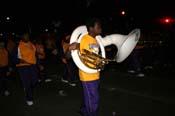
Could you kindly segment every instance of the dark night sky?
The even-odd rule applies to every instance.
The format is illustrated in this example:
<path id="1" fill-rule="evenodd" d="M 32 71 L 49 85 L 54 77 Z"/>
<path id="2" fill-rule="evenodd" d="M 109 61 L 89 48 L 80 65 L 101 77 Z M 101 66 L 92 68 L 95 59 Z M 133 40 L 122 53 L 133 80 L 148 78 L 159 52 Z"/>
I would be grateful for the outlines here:
<path id="1" fill-rule="evenodd" d="M 35 0 L 36 1 L 29 0 L 31 1 L 24 1 L 20 2 L 14 1 L 9 1 L 3 2 L 0 6 L 1 19 L 0 20 L 1 21 L 3 17 L 9 16 L 14 20 L 17 22 L 16 25 L 25 24 L 41 25 L 46 23 L 52 19 L 62 17 L 66 17 L 71 20 L 75 20 L 81 18 L 93 15 L 104 16 L 108 16 L 113 15 L 119 13 L 123 8 L 130 15 L 136 18 L 137 18 L 145 23 L 148 20 L 153 19 L 160 16 L 170 16 L 174 17 L 175 8 L 170 0 L 167 0 L 162 2 L 147 0 L 88 0 L 91 4 L 87 7 L 87 0 L 61 0 L 54 1 L 48 0 L 50 1 L 43 0 L 40 4 L 39 2 Z"/>
<path id="2" fill-rule="evenodd" d="M 0 7 L 1 9 L 2 14 L 6 15 L 7 14 L 14 15 L 14 17 L 16 17 L 20 18 L 24 16 L 27 18 L 34 19 L 41 17 L 46 19 L 52 17 L 56 17 L 60 15 L 66 16 L 71 15 L 73 16 L 73 13 L 76 17 L 76 15 L 81 16 L 79 15 L 83 15 L 79 12 L 82 11 L 88 10 L 88 12 L 94 12 L 103 15 L 107 15 L 113 12 L 116 12 L 121 9 L 127 9 L 129 13 L 140 16 L 152 17 L 152 16 L 156 15 L 169 13 L 170 14 L 174 13 L 175 9 L 171 1 L 169 0 L 168 0 L 161 2 L 150 0 L 63 0 L 51 1 L 43 0 L 40 4 L 39 2 L 35 0 L 36 1 L 29 0 L 31 1 L 19 1 L 21 2 L 13 1 L 6 1 L 6 3 L 2 3 Z M 92 1 L 89 3 L 91 3 L 87 10 L 87 1 Z"/>

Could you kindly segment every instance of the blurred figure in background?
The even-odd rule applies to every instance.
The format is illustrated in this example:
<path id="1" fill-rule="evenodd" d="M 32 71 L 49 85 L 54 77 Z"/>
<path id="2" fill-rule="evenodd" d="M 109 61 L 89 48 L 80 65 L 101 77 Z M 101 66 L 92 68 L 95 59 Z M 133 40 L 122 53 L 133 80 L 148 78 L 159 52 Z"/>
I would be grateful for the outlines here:
<path id="1" fill-rule="evenodd" d="M 49 61 L 53 61 L 55 63 L 54 61 L 56 60 L 56 55 L 58 54 L 57 50 L 56 41 L 54 36 L 53 33 L 49 32 L 47 32 L 45 38 L 45 47 L 46 59 Z"/>
<path id="2" fill-rule="evenodd" d="M 132 74 L 136 74 L 137 77 L 143 77 L 146 75 L 143 73 L 143 69 L 141 61 L 141 56 L 140 58 L 141 51 L 144 47 L 142 44 L 138 43 L 132 52 L 129 56 L 127 60 L 127 62 L 128 72 Z"/>
<path id="3" fill-rule="evenodd" d="M 15 50 L 17 46 L 16 42 L 16 38 L 15 37 L 7 36 L 9 37 L 5 39 L 7 39 L 7 43 L 6 47 L 8 51 L 9 55 L 9 74 L 11 74 L 7 76 L 13 76 L 13 74 L 15 74 L 16 65 L 14 61 L 16 59 L 14 57 L 16 53 L 15 54 Z"/>
<path id="4" fill-rule="evenodd" d="M 68 50 L 68 48 L 70 40 L 70 35 L 68 35 L 70 34 L 66 35 L 62 42 L 62 44 L 63 52 L 61 58 L 62 56 L 62 61 L 64 65 L 64 73 L 62 79 L 61 77 L 61 81 L 65 83 L 69 83 L 70 86 L 76 86 L 75 79 L 76 81 L 76 72 L 75 68 L 76 68 L 72 58 L 71 57 L 67 57 L 66 54 L 66 53 Z"/>
<path id="5" fill-rule="evenodd" d="M 44 46 L 44 45 L 41 39 L 37 39 L 36 44 L 35 42 L 37 57 L 37 62 L 40 74 L 39 72 L 39 80 L 41 81 L 42 80 L 42 76 L 44 76 L 44 81 L 46 82 L 50 82 L 53 80 L 49 78 L 48 75 L 48 70 L 46 68 L 46 60 L 45 62 L 46 58 L 45 60 L 46 56 Z"/>
<path id="6" fill-rule="evenodd" d="M 7 89 L 7 83 L 8 79 L 7 78 L 7 74 L 9 69 L 8 64 L 9 66 L 9 58 L 7 49 L 5 47 L 5 42 L 1 40 L 0 41 L 0 95 L 5 95 L 6 96 L 10 95 L 10 93 Z"/>

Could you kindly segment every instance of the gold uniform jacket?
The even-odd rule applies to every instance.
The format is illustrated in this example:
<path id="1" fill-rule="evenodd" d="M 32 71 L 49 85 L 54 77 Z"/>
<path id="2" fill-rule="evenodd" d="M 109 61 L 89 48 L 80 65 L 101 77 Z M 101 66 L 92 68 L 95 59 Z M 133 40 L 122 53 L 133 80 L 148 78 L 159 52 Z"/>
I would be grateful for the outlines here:
<path id="1" fill-rule="evenodd" d="M 84 35 L 81 40 L 80 43 L 80 53 L 83 53 L 83 49 L 85 49 L 91 52 L 95 52 L 97 53 L 99 48 L 99 44 L 98 44 L 96 39 L 87 34 L 88 35 Z M 100 77 L 100 72 L 94 73 L 92 74 L 84 72 L 83 71 L 79 69 L 79 76 L 81 81 L 89 81 L 98 80 Z"/>

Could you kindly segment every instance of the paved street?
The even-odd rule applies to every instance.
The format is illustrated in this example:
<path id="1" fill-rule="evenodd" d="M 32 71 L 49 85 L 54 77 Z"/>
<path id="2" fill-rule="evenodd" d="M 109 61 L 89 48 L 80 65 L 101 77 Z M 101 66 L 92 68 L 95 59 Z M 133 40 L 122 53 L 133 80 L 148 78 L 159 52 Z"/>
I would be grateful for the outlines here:
<path id="1" fill-rule="evenodd" d="M 124 67 L 120 64 L 110 64 L 106 66 L 105 70 L 101 72 L 100 105 L 100 116 L 112 116 L 112 113 L 115 112 L 117 116 L 174 116 L 175 102 L 175 84 L 174 72 L 172 68 L 160 68 L 145 71 L 146 77 L 137 77 L 126 72 Z M 0 97 L 0 116 L 80 116 L 77 112 L 81 103 L 81 87 L 79 81 L 77 81 L 77 87 L 71 87 L 62 83 L 60 79 L 63 73 L 63 68 L 61 64 L 53 64 L 48 65 L 49 70 L 49 74 L 53 81 L 48 83 L 43 82 L 35 89 L 34 94 L 34 106 L 27 106 L 24 101 L 24 95 L 23 88 L 21 84 L 20 79 L 17 73 L 10 78 L 9 83 L 9 90 L 11 91 L 11 95 L 7 97 L 3 96 Z M 59 95 L 59 89 L 64 89 L 68 95 L 64 97 Z"/>

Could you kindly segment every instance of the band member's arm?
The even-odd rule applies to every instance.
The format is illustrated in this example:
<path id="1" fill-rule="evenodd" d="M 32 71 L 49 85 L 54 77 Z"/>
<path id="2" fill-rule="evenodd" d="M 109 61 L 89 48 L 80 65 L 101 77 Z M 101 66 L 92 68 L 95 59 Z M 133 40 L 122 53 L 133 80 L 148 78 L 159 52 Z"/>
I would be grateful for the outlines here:
<path id="1" fill-rule="evenodd" d="M 62 58 L 62 62 L 65 64 L 67 64 L 67 62 L 66 58 Z"/>
<path id="2" fill-rule="evenodd" d="M 75 42 L 71 44 L 70 44 L 68 49 L 70 50 L 68 51 L 79 49 L 80 47 L 80 43 Z"/>
<path id="3" fill-rule="evenodd" d="M 70 44 L 68 48 L 65 53 L 66 58 L 70 58 L 71 56 L 71 50 L 76 50 L 80 48 L 80 43 L 79 43 L 73 42 L 75 43 Z"/>

